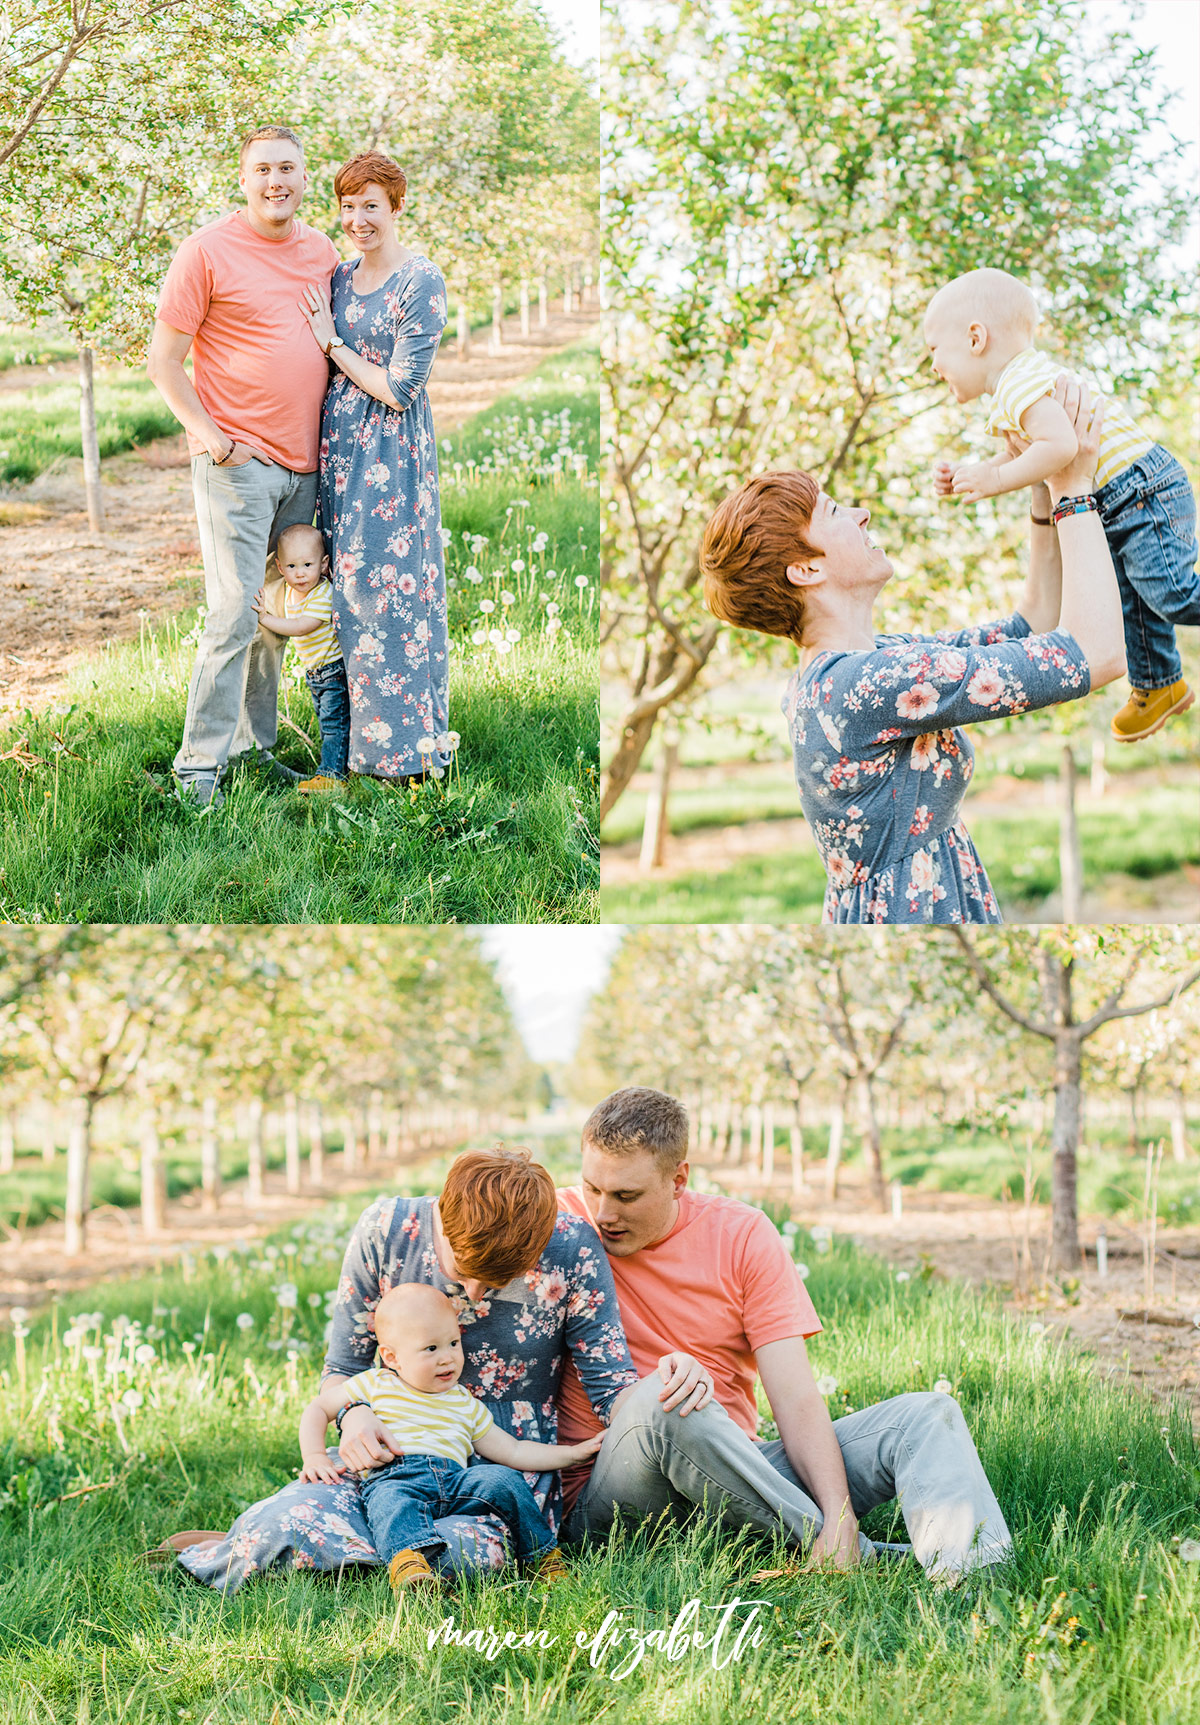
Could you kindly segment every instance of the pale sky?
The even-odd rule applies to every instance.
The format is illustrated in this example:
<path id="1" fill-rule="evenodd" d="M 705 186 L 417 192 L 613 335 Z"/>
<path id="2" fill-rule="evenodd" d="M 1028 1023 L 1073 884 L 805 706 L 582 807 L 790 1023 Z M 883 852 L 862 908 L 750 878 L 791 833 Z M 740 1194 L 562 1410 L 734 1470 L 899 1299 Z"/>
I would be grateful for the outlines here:
<path id="1" fill-rule="evenodd" d="M 610 960 L 624 930 L 619 925 L 495 925 L 479 928 L 484 955 L 497 961 L 498 973 L 530 1055 L 537 1062 L 567 1061 L 574 1054 L 587 1001 L 605 980 Z"/>
<path id="2" fill-rule="evenodd" d="M 539 0 L 542 9 L 563 37 L 567 58 L 577 65 L 599 58 L 600 17 L 598 0 Z"/>
<path id="3" fill-rule="evenodd" d="M 1176 97 L 1168 110 L 1171 134 L 1188 147 L 1190 172 L 1194 183 L 1200 167 L 1200 0 L 1143 0 L 1142 5 L 1127 0 L 1088 0 L 1088 13 L 1104 24 L 1124 24 L 1139 47 L 1155 49 L 1160 87 Z"/>

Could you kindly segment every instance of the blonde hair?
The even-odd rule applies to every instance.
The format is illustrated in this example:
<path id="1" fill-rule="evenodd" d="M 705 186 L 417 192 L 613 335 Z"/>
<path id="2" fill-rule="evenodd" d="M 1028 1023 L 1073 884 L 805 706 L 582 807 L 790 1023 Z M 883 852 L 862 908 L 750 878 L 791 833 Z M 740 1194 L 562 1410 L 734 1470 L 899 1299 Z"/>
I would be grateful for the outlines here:
<path id="1" fill-rule="evenodd" d="M 1027 343 L 1031 341 L 1041 318 L 1035 295 L 1025 284 L 1004 270 L 984 268 L 967 272 L 946 284 L 932 297 L 925 318 L 938 311 L 961 316 L 970 321 L 973 315 L 997 333 L 1021 337 Z"/>

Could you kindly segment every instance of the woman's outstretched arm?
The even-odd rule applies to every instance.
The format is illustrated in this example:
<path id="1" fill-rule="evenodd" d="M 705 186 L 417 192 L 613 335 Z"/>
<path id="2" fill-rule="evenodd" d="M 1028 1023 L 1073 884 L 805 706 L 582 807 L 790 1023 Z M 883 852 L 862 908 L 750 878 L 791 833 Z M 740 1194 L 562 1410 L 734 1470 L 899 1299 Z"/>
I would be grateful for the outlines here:
<path id="1" fill-rule="evenodd" d="M 1099 514 L 1094 510 L 1064 518 L 1054 530 L 1033 526 L 1034 535 L 1055 535 L 1061 562 L 1061 601 L 1056 627 L 1071 634 L 1085 655 L 1093 691 L 1123 675 L 1126 669 L 1122 611 L 1114 566 Z M 1080 445 L 1076 457 L 1047 481 L 1052 505 L 1063 497 L 1089 494 L 1093 489 L 1104 403 L 1096 403 L 1086 387 L 1060 379 L 1054 392 L 1076 429 Z M 1048 569 L 1049 548 L 1044 564 L 1038 555 L 1036 537 L 1031 555 L 1030 585 L 1037 570 Z M 1033 619 L 1023 613 L 1034 628 Z"/>
<path id="2" fill-rule="evenodd" d="M 1035 634 L 1058 628 L 1062 595 L 1062 564 L 1057 535 L 1051 519 L 1052 504 L 1047 484 L 1040 482 L 1031 487 L 1030 513 L 1031 517 L 1028 577 L 1017 610 Z"/>

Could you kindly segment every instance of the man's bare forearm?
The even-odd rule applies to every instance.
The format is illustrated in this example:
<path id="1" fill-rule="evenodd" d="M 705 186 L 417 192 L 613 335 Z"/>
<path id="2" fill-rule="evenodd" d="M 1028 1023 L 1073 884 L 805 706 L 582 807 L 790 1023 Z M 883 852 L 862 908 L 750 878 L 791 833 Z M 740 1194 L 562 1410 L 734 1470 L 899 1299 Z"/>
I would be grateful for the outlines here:
<path id="1" fill-rule="evenodd" d="M 220 439 L 227 439 L 231 445 L 234 441 L 233 434 L 218 426 L 203 406 L 192 381 L 181 362 L 167 358 L 160 358 L 149 367 L 151 380 L 176 418 L 192 436 L 207 446 Z"/>

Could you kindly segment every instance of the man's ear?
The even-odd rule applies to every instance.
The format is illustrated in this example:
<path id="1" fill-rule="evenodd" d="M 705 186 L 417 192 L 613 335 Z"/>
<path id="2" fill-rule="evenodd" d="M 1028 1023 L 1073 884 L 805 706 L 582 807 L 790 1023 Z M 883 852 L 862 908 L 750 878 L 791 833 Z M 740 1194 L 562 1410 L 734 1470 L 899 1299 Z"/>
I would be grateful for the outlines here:
<path id="1" fill-rule="evenodd" d="M 785 577 L 793 586 L 804 587 L 815 584 L 820 578 L 821 572 L 818 563 L 791 564 L 785 568 Z"/>

